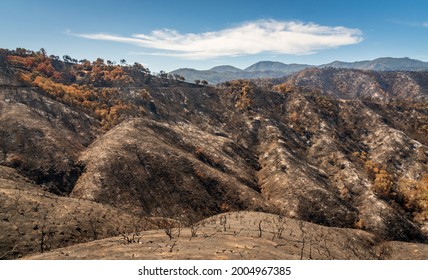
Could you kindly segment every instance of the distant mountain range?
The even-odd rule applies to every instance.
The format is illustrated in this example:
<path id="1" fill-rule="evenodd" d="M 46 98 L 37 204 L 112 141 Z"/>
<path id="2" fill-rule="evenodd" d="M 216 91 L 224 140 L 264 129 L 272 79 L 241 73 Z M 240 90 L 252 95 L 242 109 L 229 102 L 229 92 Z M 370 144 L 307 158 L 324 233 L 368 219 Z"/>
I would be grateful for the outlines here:
<path id="1" fill-rule="evenodd" d="M 297 64 L 286 64 L 281 62 L 265 61 L 258 62 L 244 69 L 240 69 L 229 65 L 221 65 L 208 70 L 199 70 L 188 68 L 182 68 L 169 72 L 172 74 L 178 74 L 185 77 L 186 81 L 191 82 L 195 80 L 205 80 L 212 84 L 220 83 L 228 80 L 260 78 L 278 78 L 292 74 L 308 68 L 324 68 L 328 67 L 380 71 L 417 71 L 428 70 L 428 62 L 407 58 L 397 58 L 385 57 L 372 60 L 353 62 L 345 62 L 337 61 L 327 64 L 319 65 Z"/>
<path id="2" fill-rule="evenodd" d="M 415 71 L 428 70 L 428 62 L 424 62 L 419 60 L 411 59 L 406 57 L 404 58 L 397 58 L 386 57 L 373 60 L 362 61 L 349 63 L 347 62 L 336 61 L 325 65 L 321 65 L 321 67 L 347 68 L 366 70 L 385 71 Z"/>

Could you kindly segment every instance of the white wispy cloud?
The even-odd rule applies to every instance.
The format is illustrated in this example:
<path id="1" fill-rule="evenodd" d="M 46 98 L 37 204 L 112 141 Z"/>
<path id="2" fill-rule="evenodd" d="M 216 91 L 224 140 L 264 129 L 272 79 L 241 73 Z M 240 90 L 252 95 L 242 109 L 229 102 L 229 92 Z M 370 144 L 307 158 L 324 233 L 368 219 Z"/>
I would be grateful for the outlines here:
<path id="1" fill-rule="evenodd" d="M 128 37 L 103 33 L 93 34 L 73 34 L 88 39 L 112 41 L 138 45 L 143 48 L 155 50 L 144 54 L 180 57 L 190 59 L 206 59 L 219 57 L 248 55 L 268 52 L 272 53 L 302 55 L 314 53 L 320 50 L 359 43 L 362 39 L 362 33 L 359 29 L 355 29 L 339 26 L 335 27 L 318 25 L 314 23 L 306 23 L 294 21 L 258 20 L 218 31 L 199 33 L 188 33 L 182 34 L 175 30 L 168 29 L 156 30 L 148 34 L 135 34 Z"/>
<path id="2" fill-rule="evenodd" d="M 428 28 L 428 21 L 423 22 L 409 21 L 395 20 L 390 21 L 396 24 L 408 26 L 413 27 L 424 27 Z"/>

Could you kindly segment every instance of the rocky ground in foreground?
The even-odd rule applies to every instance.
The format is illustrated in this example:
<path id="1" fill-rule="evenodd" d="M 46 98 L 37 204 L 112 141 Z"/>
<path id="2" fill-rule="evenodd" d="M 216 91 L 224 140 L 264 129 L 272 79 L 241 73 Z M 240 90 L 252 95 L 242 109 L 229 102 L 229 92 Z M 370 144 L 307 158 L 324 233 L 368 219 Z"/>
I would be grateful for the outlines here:
<path id="1" fill-rule="evenodd" d="M 160 230 L 145 231 L 139 234 L 127 235 L 95 241 L 54 250 L 43 254 L 28 255 L 25 259 L 172 259 L 295 259 L 365 259 L 426 259 L 428 255 L 428 245 L 399 242 L 382 242 L 373 235 L 360 230 L 326 227 L 270 214 L 255 212 L 230 212 L 208 218 L 188 227 L 172 227 Z"/>

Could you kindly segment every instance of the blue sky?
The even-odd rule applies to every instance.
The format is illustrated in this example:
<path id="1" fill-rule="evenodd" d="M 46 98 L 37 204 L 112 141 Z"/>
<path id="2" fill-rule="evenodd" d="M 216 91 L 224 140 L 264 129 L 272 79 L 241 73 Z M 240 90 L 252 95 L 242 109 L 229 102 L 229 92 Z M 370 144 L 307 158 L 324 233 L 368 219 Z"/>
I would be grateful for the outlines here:
<path id="1" fill-rule="evenodd" d="M 386 1 L 347 0 L 299 1 L 278 0 L 248 1 L 167 1 L 128 1 L 89 1 L 14 0 L 2 2 L 0 9 L 0 47 L 12 49 L 19 47 L 35 50 L 45 48 L 49 54 L 62 55 L 67 54 L 74 58 L 94 60 L 98 57 L 115 61 L 126 59 L 129 63 L 140 62 L 154 71 L 164 70 L 169 71 L 182 67 L 208 69 L 214 66 L 227 64 L 243 68 L 263 59 L 291 63 L 324 64 L 335 60 L 350 61 L 372 59 L 385 56 L 414 58 L 428 61 L 428 0 Z"/>

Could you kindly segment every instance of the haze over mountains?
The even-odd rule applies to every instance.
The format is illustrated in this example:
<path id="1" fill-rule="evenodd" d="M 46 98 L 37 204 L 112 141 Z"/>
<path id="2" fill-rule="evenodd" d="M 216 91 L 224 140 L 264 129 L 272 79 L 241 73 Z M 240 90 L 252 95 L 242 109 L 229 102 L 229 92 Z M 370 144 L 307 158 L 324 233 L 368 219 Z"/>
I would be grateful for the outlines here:
<path id="1" fill-rule="evenodd" d="M 383 71 L 325 68 L 309 68 L 293 74 L 279 84 L 266 80 L 241 80 L 225 82 L 214 87 L 188 83 L 163 75 L 153 76 L 142 64 L 124 65 L 106 63 L 100 58 L 92 62 L 85 60 L 60 59 L 41 50 L 36 52 L 23 49 L 9 50 L 0 49 L 0 205 L 2 215 L 0 237 L 0 257 L 6 259 L 159 258 L 242 259 L 273 258 L 312 259 L 428 259 L 428 72 Z M 221 67 L 215 71 L 231 70 L 235 68 Z M 254 69 L 266 69 L 266 65 L 260 64 Z"/>
<path id="2" fill-rule="evenodd" d="M 212 84 L 224 82 L 228 80 L 243 79 L 266 78 L 277 78 L 289 75 L 300 71 L 307 68 L 324 68 L 328 67 L 339 68 L 367 70 L 382 71 L 417 71 L 428 70 L 428 62 L 407 58 L 397 58 L 385 57 L 372 60 L 353 62 L 346 62 L 336 61 L 328 64 L 318 65 L 296 64 L 287 64 L 279 62 L 267 61 L 260 61 L 244 69 L 240 69 L 229 65 L 217 66 L 208 70 L 199 70 L 183 68 L 172 71 L 171 74 L 178 74 L 184 77 L 188 82 L 192 82 L 196 80 L 205 80 Z"/>

